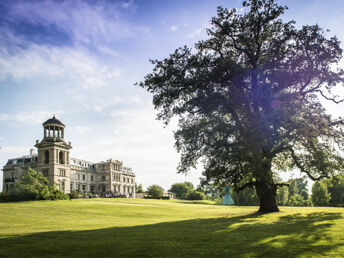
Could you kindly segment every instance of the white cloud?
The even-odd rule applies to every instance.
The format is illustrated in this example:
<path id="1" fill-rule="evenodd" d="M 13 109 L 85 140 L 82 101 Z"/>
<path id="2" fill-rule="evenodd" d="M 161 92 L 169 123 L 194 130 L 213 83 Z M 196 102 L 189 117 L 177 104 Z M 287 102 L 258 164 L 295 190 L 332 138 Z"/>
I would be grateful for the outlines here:
<path id="1" fill-rule="evenodd" d="M 188 37 L 192 38 L 200 36 L 202 32 L 203 28 L 197 28 L 193 30 L 188 36 Z"/>
<path id="2" fill-rule="evenodd" d="M 151 104 L 144 103 L 134 106 L 110 111 L 111 118 L 92 125 L 92 130 L 87 131 L 84 135 L 80 135 L 76 130 L 69 129 L 70 135 L 65 135 L 66 139 L 71 139 L 74 147 L 71 156 L 97 162 L 111 158 L 125 161 L 125 165 L 132 167 L 136 174 L 138 183 L 143 183 L 145 187 L 154 183 L 159 184 L 168 189 L 172 183 L 184 181 L 185 176 L 176 173 L 176 168 L 179 161 L 179 155 L 174 148 L 174 143 L 173 130 L 176 130 L 177 126 L 174 120 L 167 128 L 163 128 L 162 122 L 156 120 L 156 113 Z M 201 172 L 195 172 L 186 178 L 197 184 Z M 87 141 L 84 140 L 87 136 Z"/>
<path id="3" fill-rule="evenodd" d="M 101 112 L 105 111 L 107 109 L 112 108 L 116 105 L 121 105 L 122 109 L 125 106 L 140 105 L 144 104 L 145 101 L 139 97 L 134 95 L 135 96 L 115 96 L 109 97 L 105 99 L 97 99 L 96 98 L 95 103 L 93 106 L 93 110 Z"/>
<path id="4" fill-rule="evenodd" d="M 177 31 L 178 29 L 179 28 L 175 25 L 173 25 L 170 27 L 170 31 Z"/>
<path id="5" fill-rule="evenodd" d="M 64 113 L 62 112 L 64 111 L 26 111 L 22 112 L 19 112 L 11 114 L 5 113 L 0 113 L 0 122 L 20 123 L 27 124 L 35 125 L 40 124 L 49 118 L 54 114 L 58 116 L 59 116 Z"/>
<path id="6" fill-rule="evenodd" d="M 77 130 L 75 131 L 82 133 L 80 134 L 85 134 L 91 130 L 92 130 L 92 126 L 74 126 L 69 130 Z"/>
<path id="7" fill-rule="evenodd" d="M 24 147 L 10 146 L 1 146 L 1 152 L 3 156 L 11 156 L 13 158 L 21 156 L 27 154 L 29 154 L 29 149 Z"/>
<path id="8" fill-rule="evenodd" d="M 17 80 L 40 78 L 60 78 L 70 83 L 73 87 L 77 86 L 85 88 L 94 88 L 107 85 L 107 84 L 120 76 L 121 70 L 113 65 L 103 64 L 97 58 L 84 48 L 54 47 L 34 44 L 30 44 L 26 49 L 16 48 L 13 54 L 4 50 L 0 51 L 0 79 L 5 79 L 8 75 Z"/>
<path id="9" fill-rule="evenodd" d="M 88 2 L 79 0 L 71 1 L 55 1 L 47 0 L 36 2 L 29 1 L 27 2 L 16 2 L 9 5 L 9 16 L 7 19 L 17 22 L 24 21 L 33 24 L 43 25 L 49 28 L 57 28 L 63 31 L 72 37 L 77 42 L 85 44 L 111 42 L 115 40 L 136 36 L 138 34 L 149 32 L 149 28 L 144 26 L 131 24 L 125 20 L 121 13 L 125 9 L 135 10 L 136 8 L 132 1 L 126 2 L 106 2 L 102 1 L 98 2 Z"/>

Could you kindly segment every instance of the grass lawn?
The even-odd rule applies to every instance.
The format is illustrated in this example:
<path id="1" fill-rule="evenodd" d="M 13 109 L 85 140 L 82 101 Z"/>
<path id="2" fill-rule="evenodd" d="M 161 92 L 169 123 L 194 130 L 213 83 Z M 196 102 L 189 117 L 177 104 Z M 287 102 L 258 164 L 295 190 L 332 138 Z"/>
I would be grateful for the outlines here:
<path id="1" fill-rule="evenodd" d="M 213 205 L 208 202 L 199 202 L 129 199 L 85 199 L 68 201 L 41 201 L 17 203 L 0 203 L 0 257 L 55 256 L 76 256 L 99 257 L 109 256 L 138 257 L 148 256 L 153 257 L 223 257 L 240 256 L 281 257 L 310 256 L 344 256 L 344 208 L 305 208 L 281 207 L 281 212 L 266 215 L 256 214 L 258 207 L 228 207 Z"/>

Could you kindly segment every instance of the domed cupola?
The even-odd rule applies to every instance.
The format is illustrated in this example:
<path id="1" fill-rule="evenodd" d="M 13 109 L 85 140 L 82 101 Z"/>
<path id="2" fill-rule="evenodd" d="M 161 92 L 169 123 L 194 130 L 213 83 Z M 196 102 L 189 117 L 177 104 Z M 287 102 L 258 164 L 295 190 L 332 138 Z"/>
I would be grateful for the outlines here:
<path id="1" fill-rule="evenodd" d="M 60 120 L 56 119 L 55 114 L 54 116 L 43 123 L 44 131 L 44 139 L 49 138 L 65 139 L 64 138 L 64 128 L 65 126 Z"/>

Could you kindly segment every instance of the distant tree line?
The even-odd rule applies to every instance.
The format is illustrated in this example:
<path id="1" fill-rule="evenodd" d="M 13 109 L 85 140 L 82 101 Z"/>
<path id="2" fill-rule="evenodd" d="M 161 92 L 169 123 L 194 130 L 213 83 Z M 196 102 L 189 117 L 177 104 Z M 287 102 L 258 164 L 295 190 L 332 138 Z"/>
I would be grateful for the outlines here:
<path id="1" fill-rule="evenodd" d="M 316 181 L 313 185 L 311 191 L 311 195 L 308 193 L 307 182 L 306 178 L 302 178 L 290 179 L 288 182 L 290 186 L 284 186 L 278 189 L 277 194 L 277 201 L 279 206 L 321 206 L 344 207 L 344 176 L 337 176 L 320 181 Z M 259 205 L 259 200 L 254 188 L 246 188 L 238 193 L 234 191 L 231 192 L 232 197 L 236 205 L 244 206 L 255 205 Z"/>
<path id="2" fill-rule="evenodd" d="M 169 190 L 170 193 L 174 193 L 175 194 L 177 199 L 184 200 L 203 200 L 208 199 L 206 194 L 203 189 L 199 187 L 195 189 L 193 184 L 190 182 L 183 182 L 181 183 L 177 183 L 173 184 Z M 155 184 L 148 187 L 146 191 L 145 192 L 143 188 L 141 183 L 140 185 L 136 186 L 136 193 L 144 193 L 148 196 L 153 198 L 160 199 L 163 197 L 164 191 L 162 187 L 158 185 Z"/>

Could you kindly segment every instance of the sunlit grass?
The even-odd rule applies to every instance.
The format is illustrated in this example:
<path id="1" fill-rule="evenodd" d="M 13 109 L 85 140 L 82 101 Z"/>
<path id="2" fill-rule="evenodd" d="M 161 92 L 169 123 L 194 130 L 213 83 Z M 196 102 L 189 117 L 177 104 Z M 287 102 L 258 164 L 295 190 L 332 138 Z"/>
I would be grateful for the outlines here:
<path id="1" fill-rule="evenodd" d="M 208 201 L 200 202 L 130 199 L 90 199 L 88 200 L 56 201 L 43 201 L 0 204 L 0 256 L 91 256 L 95 257 L 114 256 L 140 257 L 145 256 L 164 257 L 199 256 L 203 257 L 256 256 L 292 257 L 297 256 L 344 256 L 344 208 L 304 208 L 282 207 L 281 212 L 262 215 L 255 213 L 258 207 L 227 207 L 215 205 Z"/>

